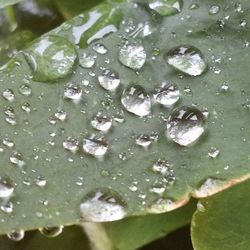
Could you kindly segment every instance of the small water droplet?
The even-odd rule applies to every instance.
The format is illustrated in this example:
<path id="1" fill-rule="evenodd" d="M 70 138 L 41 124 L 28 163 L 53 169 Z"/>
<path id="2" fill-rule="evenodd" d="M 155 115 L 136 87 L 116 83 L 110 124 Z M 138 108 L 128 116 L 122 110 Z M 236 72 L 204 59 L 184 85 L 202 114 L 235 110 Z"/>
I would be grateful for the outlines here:
<path id="1" fill-rule="evenodd" d="M 121 98 L 121 102 L 125 109 L 129 112 L 141 117 L 149 115 L 151 112 L 151 101 L 149 96 L 146 92 L 141 86 L 137 85 L 129 85 L 123 92 Z"/>
<path id="2" fill-rule="evenodd" d="M 100 131 L 106 132 L 111 128 L 112 124 L 112 119 L 111 117 L 107 115 L 102 112 L 98 112 L 93 118 L 91 121 L 91 126 Z"/>
<path id="3" fill-rule="evenodd" d="M 220 152 L 218 148 L 212 147 L 208 153 L 208 156 L 212 158 L 217 158 L 219 156 Z"/>
<path id="4" fill-rule="evenodd" d="M 211 15 L 215 15 L 219 13 L 220 9 L 220 6 L 216 5 L 212 5 L 209 9 L 208 13 Z"/>
<path id="5" fill-rule="evenodd" d="M 34 43 L 30 48 L 25 51 L 25 54 L 30 65 L 33 71 L 33 77 L 36 81 L 47 82 L 51 82 L 65 77 L 72 74 L 74 65 L 77 57 L 77 54 L 74 45 L 65 38 L 59 36 L 51 35 L 47 37 L 44 37 L 37 42 Z"/>
<path id="6" fill-rule="evenodd" d="M 101 75 L 98 76 L 98 80 L 100 84 L 104 89 L 108 90 L 113 91 L 119 86 L 120 82 L 119 74 L 115 71 L 113 70 L 109 70 L 107 69 L 103 71 Z"/>
<path id="7" fill-rule="evenodd" d="M 25 164 L 25 163 L 22 156 L 19 152 L 14 151 L 14 153 L 13 151 L 10 157 L 10 162 L 17 166 L 18 167 L 22 168 Z"/>
<path id="8" fill-rule="evenodd" d="M 46 178 L 43 176 L 37 176 L 34 181 L 36 185 L 42 188 L 44 188 L 46 186 L 47 182 Z"/>
<path id="9" fill-rule="evenodd" d="M 157 88 L 154 95 L 154 98 L 156 101 L 164 106 L 169 107 L 173 105 L 179 100 L 180 96 L 180 92 L 177 86 L 172 84 L 169 84 L 164 82 L 161 87 L 162 88 Z"/>
<path id="10" fill-rule="evenodd" d="M 203 134 L 205 130 L 204 127 L 204 123 L 205 119 L 201 111 L 194 107 L 192 107 L 184 106 L 174 110 L 172 114 L 169 117 L 167 123 L 167 129 L 166 133 L 168 138 L 172 139 L 172 140 L 180 145 L 185 146 L 187 146 L 191 144 L 197 140 Z"/>
<path id="11" fill-rule="evenodd" d="M 126 205 L 125 203 L 117 192 L 111 190 L 105 189 L 102 190 L 88 194 L 84 201 L 82 202 L 80 206 L 80 210 L 81 216 L 84 221 L 97 222 L 104 222 L 115 221 L 123 219 L 126 215 Z"/>
<path id="12" fill-rule="evenodd" d="M 83 53 L 79 58 L 79 62 L 80 66 L 84 68 L 88 68 L 88 69 L 93 67 L 95 63 L 96 57 L 92 55 L 85 53 Z"/>
<path id="13" fill-rule="evenodd" d="M 48 227 L 40 228 L 39 230 L 41 234 L 47 237 L 52 238 L 56 237 L 62 233 L 63 232 L 63 228 L 65 227 L 61 226 L 58 226 L 56 227 Z"/>
<path id="14" fill-rule="evenodd" d="M 171 211 L 176 208 L 176 206 L 174 202 L 172 201 L 173 200 L 160 198 L 158 199 L 150 206 L 148 210 L 150 213 L 157 214 L 163 213 Z"/>
<path id="15" fill-rule="evenodd" d="M 145 148 L 147 148 L 151 145 L 152 141 L 151 142 L 150 136 L 143 134 L 139 135 L 136 139 L 136 144 Z"/>
<path id="16" fill-rule="evenodd" d="M 98 43 L 93 46 L 93 50 L 97 52 L 97 53 L 102 55 L 107 53 L 108 51 L 108 49 L 102 44 Z"/>
<path id="17" fill-rule="evenodd" d="M 63 141 L 63 147 L 67 150 L 71 151 L 72 153 L 76 153 L 78 151 L 79 147 L 79 140 L 76 139 L 71 137 L 69 137 Z"/>
<path id="18" fill-rule="evenodd" d="M 137 70 L 141 69 L 144 64 L 145 64 L 146 60 L 146 52 L 143 46 L 137 43 L 127 43 L 121 47 L 119 53 L 119 59 L 122 64 L 132 69 Z"/>
<path id="19" fill-rule="evenodd" d="M 9 233 L 7 235 L 8 238 L 13 241 L 20 241 L 24 238 L 25 234 L 24 230 L 20 229 L 15 229 L 17 230 L 13 230 Z"/>
<path id="20" fill-rule="evenodd" d="M 24 84 L 19 87 L 19 91 L 22 95 L 26 96 L 30 96 L 32 91 L 31 90 L 30 86 L 25 84 Z"/>
<path id="21" fill-rule="evenodd" d="M 174 15 L 180 12 L 181 12 L 183 4 L 182 0 L 150 0 L 149 5 L 150 9 L 154 10 L 155 11 L 162 16 L 167 16 Z"/>
<path id="22" fill-rule="evenodd" d="M 56 118 L 61 121 L 65 121 L 65 120 L 67 116 L 66 110 L 65 112 L 64 110 L 60 108 L 61 109 L 57 109 L 54 115 L 55 115 Z"/>
<path id="23" fill-rule="evenodd" d="M 13 90 L 9 89 L 5 89 L 2 93 L 2 95 L 7 101 L 12 102 L 15 100 L 15 96 Z"/>
<path id="24" fill-rule="evenodd" d="M 79 101 L 82 97 L 82 88 L 78 85 L 70 83 L 71 84 L 66 85 L 64 89 L 64 98 L 70 99 L 75 101 Z"/>
<path id="25" fill-rule="evenodd" d="M 14 147 L 14 143 L 12 139 L 11 141 L 11 139 L 7 137 L 2 140 L 3 145 L 4 145 L 10 148 Z"/>
<path id="26" fill-rule="evenodd" d="M 8 201 L 8 202 L 5 203 L 0 206 L 1 211 L 7 214 L 11 214 L 13 211 L 13 207 L 14 209 L 13 203 Z"/>
<path id="27" fill-rule="evenodd" d="M 183 45 L 184 46 L 179 46 L 172 49 L 167 53 L 166 58 L 167 63 L 177 69 L 184 73 L 185 73 L 191 76 L 198 76 L 202 74 L 206 69 L 207 67 L 207 63 L 206 63 L 203 55 L 199 49 L 195 47 Z"/>
<path id="28" fill-rule="evenodd" d="M 12 185 L 10 180 L 5 178 L 0 177 L 0 198 L 8 198 L 13 194 L 14 190 L 14 189 L 13 185 Z"/>
<path id="29" fill-rule="evenodd" d="M 83 150 L 87 153 L 94 156 L 99 157 L 104 156 L 106 153 L 108 149 L 108 145 L 103 136 L 99 136 L 93 135 L 89 138 L 85 138 L 83 141 Z"/>
<path id="30" fill-rule="evenodd" d="M 21 107 L 23 111 L 27 112 L 28 113 L 32 112 L 31 111 L 31 107 L 29 103 L 24 103 Z"/>

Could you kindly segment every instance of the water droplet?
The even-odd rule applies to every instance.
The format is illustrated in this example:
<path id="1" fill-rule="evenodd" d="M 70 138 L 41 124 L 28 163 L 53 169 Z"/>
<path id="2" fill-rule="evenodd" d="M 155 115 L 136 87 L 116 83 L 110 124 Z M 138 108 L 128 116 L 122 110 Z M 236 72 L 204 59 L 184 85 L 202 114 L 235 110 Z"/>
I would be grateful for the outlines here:
<path id="1" fill-rule="evenodd" d="M 154 95 L 154 99 L 159 103 L 167 107 L 169 107 L 173 105 L 179 100 L 180 96 L 180 92 L 177 86 L 172 84 L 164 83 L 163 83 L 161 87 L 162 88 L 157 88 Z"/>
<path id="2" fill-rule="evenodd" d="M 167 53 L 166 58 L 167 63 L 182 72 L 192 76 L 196 76 L 200 75 L 205 71 L 207 67 L 207 63 L 206 63 L 203 55 L 199 49 L 195 47 L 183 45 L 184 46 L 179 46 L 172 49 Z"/>
<path id="3" fill-rule="evenodd" d="M 33 77 L 36 81 L 40 81 L 44 82 L 53 81 L 66 77 L 68 75 L 72 74 L 74 65 L 77 57 L 77 54 L 74 45 L 66 39 L 59 36 L 52 35 L 43 38 L 32 45 L 25 53 L 33 71 Z"/>
<path id="4" fill-rule="evenodd" d="M 98 80 L 100 84 L 104 89 L 108 90 L 113 91 L 119 86 L 120 82 L 119 74 L 116 71 L 112 70 L 104 70 L 101 75 L 98 76 Z"/>
<path id="5" fill-rule="evenodd" d="M 26 96 L 30 96 L 32 91 L 31 90 L 30 86 L 25 84 L 24 84 L 19 87 L 19 91 L 22 95 Z"/>
<path id="6" fill-rule="evenodd" d="M 141 117 L 149 115 L 151 112 L 151 101 L 149 96 L 146 92 L 141 86 L 137 85 L 129 85 L 123 92 L 121 98 L 121 102 L 126 110 L 136 115 Z"/>
<path id="7" fill-rule="evenodd" d="M 104 156 L 106 153 L 108 149 L 108 145 L 103 136 L 98 136 L 94 135 L 89 138 L 85 138 L 83 141 L 83 150 L 87 153 L 94 156 L 99 157 Z"/>
<path id="8" fill-rule="evenodd" d="M 12 139 L 11 141 L 11 139 L 7 137 L 2 140 L 3 145 L 4 145 L 10 148 L 14 147 L 14 143 Z"/>
<path id="9" fill-rule="evenodd" d="M 220 6 L 216 5 L 212 5 L 214 6 L 211 6 L 208 12 L 210 15 L 214 15 L 219 13 L 220 9 Z"/>
<path id="10" fill-rule="evenodd" d="M 7 101 L 12 102 L 16 99 L 15 98 L 13 90 L 9 89 L 5 89 L 2 93 L 2 95 Z"/>
<path id="11" fill-rule="evenodd" d="M 182 0 L 150 0 L 149 5 L 150 9 L 154 10 L 155 11 L 162 16 L 165 16 L 174 15 L 180 12 L 181 12 L 182 7 L 183 3 Z"/>
<path id="12" fill-rule="evenodd" d="M 86 68 L 91 68 L 93 67 L 95 63 L 95 58 L 96 60 L 95 56 L 89 55 L 91 54 L 84 53 L 80 56 L 79 61 L 79 63 L 81 67 Z"/>
<path id="13" fill-rule="evenodd" d="M 67 113 L 62 109 L 57 109 L 56 113 L 55 111 L 55 116 L 58 120 L 62 121 L 66 121 L 65 120 L 67 116 Z"/>
<path id="14" fill-rule="evenodd" d="M 51 238 L 56 237 L 62 233 L 63 232 L 63 228 L 65 227 L 61 226 L 58 226 L 56 227 L 48 227 L 40 228 L 39 230 L 41 234 L 47 237 Z"/>
<path id="15" fill-rule="evenodd" d="M 74 100 L 75 101 L 79 101 L 82 97 L 82 89 L 79 85 L 73 84 L 69 83 L 71 84 L 66 85 L 64 89 L 64 97 L 68 99 Z"/>
<path id="16" fill-rule="evenodd" d="M 98 43 L 93 46 L 93 50 L 97 52 L 97 53 L 102 55 L 107 53 L 108 51 L 108 49 L 102 44 Z"/>
<path id="17" fill-rule="evenodd" d="M 14 151 L 14 153 L 13 151 L 10 157 L 10 162 L 16 165 L 16 166 L 21 168 L 22 167 L 26 164 L 25 163 L 21 154 L 17 152 Z"/>
<path id="18" fill-rule="evenodd" d="M 136 139 L 136 144 L 145 148 L 148 148 L 151 144 L 152 142 L 149 136 L 144 134 L 139 135 Z"/>
<path id="19" fill-rule="evenodd" d="M 11 214 L 13 211 L 13 207 L 14 209 L 13 204 L 13 203 L 8 201 L 8 202 L 5 203 L 0 206 L 1 211 L 7 214 Z"/>
<path id="20" fill-rule="evenodd" d="M 160 198 L 158 199 L 150 206 L 148 210 L 150 213 L 157 214 L 163 213 L 171 211 L 176 208 L 176 206 L 174 202 L 172 201 L 173 200 Z"/>
<path id="21" fill-rule="evenodd" d="M 184 106 L 174 110 L 173 112 L 169 117 L 167 123 L 167 132 L 166 130 L 167 137 L 171 138 L 172 140 L 180 145 L 185 146 L 187 146 L 191 144 L 197 140 L 203 133 L 205 129 L 204 128 L 204 121 L 205 119 L 201 111 L 194 107 L 190 107 Z"/>
<path id="22" fill-rule="evenodd" d="M 25 234 L 24 230 L 20 229 L 15 229 L 17 230 L 14 230 L 7 234 L 7 236 L 10 240 L 15 241 L 19 241 L 23 239 L 25 235 Z"/>
<path id="23" fill-rule="evenodd" d="M 93 118 L 91 121 L 91 126 L 100 131 L 106 132 L 107 131 L 111 128 L 112 124 L 112 119 L 111 117 L 107 115 L 102 112 L 98 112 Z"/>
<path id="24" fill-rule="evenodd" d="M 78 151 L 79 147 L 79 140 L 76 139 L 71 137 L 69 137 L 63 141 L 63 147 L 67 150 L 71 151 L 72 153 L 76 153 Z"/>
<path id="25" fill-rule="evenodd" d="M 27 112 L 28 113 L 32 112 L 31 111 L 31 107 L 29 103 L 24 103 L 21 107 L 23 111 Z"/>
<path id="26" fill-rule="evenodd" d="M 47 182 L 46 178 L 43 176 L 37 176 L 34 181 L 36 185 L 42 188 L 44 188 L 46 186 Z"/>
<path id="27" fill-rule="evenodd" d="M 213 158 L 217 158 L 219 156 L 220 152 L 218 148 L 212 147 L 209 152 L 208 155 L 209 157 Z"/>
<path id="28" fill-rule="evenodd" d="M 216 193 L 224 189 L 227 185 L 224 180 L 217 179 L 212 177 L 208 177 L 208 178 L 204 180 L 198 188 L 199 189 L 196 189 L 194 193 L 195 195 L 195 197 L 200 197 L 198 198 L 205 197 L 206 197 Z"/>
<path id="29" fill-rule="evenodd" d="M 80 210 L 81 216 L 84 221 L 97 222 L 104 222 L 115 221 L 123 219 L 126 215 L 126 205 L 120 196 L 117 192 L 106 189 L 92 193 L 88 194 L 85 200 L 81 203 L 80 208 Z"/>
<path id="30" fill-rule="evenodd" d="M 14 190 L 14 188 L 12 184 L 11 185 L 11 181 L 5 178 L 0 177 L 0 198 L 8 198 L 13 194 Z"/>
<path id="31" fill-rule="evenodd" d="M 119 59 L 122 64 L 132 69 L 137 70 L 141 69 L 144 64 L 145 64 L 146 60 L 146 52 L 143 46 L 137 43 L 127 43 L 121 47 L 119 53 Z"/>

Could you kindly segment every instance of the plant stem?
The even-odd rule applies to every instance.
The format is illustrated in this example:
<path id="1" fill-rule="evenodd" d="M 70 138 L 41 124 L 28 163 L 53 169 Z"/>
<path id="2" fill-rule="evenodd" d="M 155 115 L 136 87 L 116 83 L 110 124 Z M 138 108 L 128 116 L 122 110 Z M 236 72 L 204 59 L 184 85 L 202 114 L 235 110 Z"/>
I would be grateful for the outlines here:
<path id="1" fill-rule="evenodd" d="M 89 239 L 91 243 L 91 246 L 93 250 L 114 250 L 114 248 L 111 241 L 106 232 L 105 228 L 102 223 L 95 223 L 89 222 L 85 222 L 81 224 L 81 225 Z"/>

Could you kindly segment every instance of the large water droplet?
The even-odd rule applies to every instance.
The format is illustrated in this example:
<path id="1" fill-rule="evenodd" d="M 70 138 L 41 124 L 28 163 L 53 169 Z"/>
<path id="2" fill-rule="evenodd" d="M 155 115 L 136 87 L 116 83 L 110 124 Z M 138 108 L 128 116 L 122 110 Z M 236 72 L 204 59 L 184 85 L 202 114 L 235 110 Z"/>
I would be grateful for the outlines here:
<path id="1" fill-rule="evenodd" d="M 174 48 L 168 52 L 166 56 L 166 59 L 167 63 L 180 71 L 192 76 L 196 76 L 200 75 L 205 71 L 207 67 L 207 63 L 206 63 L 203 55 L 199 49 L 195 47 L 187 45 L 183 45 Z"/>
<path id="2" fill-rule="evenodd" d="M 81 203 L 80 208 L 81 217 L 82 217 L 84 221 L 97 222 L 101 222 L 116 221 L 122 219 L 126 216 L 126 205 L 120 196 L 117 192 L 106 189 L 92 193 L 88 194 L 85 200 Z"/>
<path id="3" fill-rule="evenodd" d="M 119 59 L 122 64 L 132 69 L 137 70 L 141 69 L 144 64 L 146 61 L 146 52 L 143 46 L 137 43 L 126 43 L 126 44 L 122 46 L 119 52 Z"/>
<path id="4" fill-rule="evenodd" d="M 73 67 L 77 57 L 77 54 L 74 45 L 65 38 L 53 35 L 43 38 L 39 41 L 34 43 L 26 52 L 27 59 L 31 66 L 34 72 L 33 77 L 36 81 L 54 81 L 65 77 L 73 72 Z"/>
<path id="5" fill-rule="evenodd" d="M 180 145 L 185 146 L 187 146 L 191 144 L 197 140 L 203 133 L 205 129 L 204 128 L 204 123 L 205 119 L 201 111 L 194 107 L 190 107 L 184 106 L 173 111 L 173 112 L 169 117 L 167 123 L 167 132 L 166 130 L 167 137 L 171 138 L 172 140 Z"/>
<path id="6" fill-rule="evenodd" d="M 108 147 L 107 143 L 104 138 L 105 137 L 99 136 L 101 137 L 94 135 L 89 138 L 85 138 L 83 141 L 83 150 L 87 153 L 94 156 L 99 157 L 104 156 L 106 153 L 108 149 Z"/>
<path id="7" fill-rule="evenodd" d="M 165 16 L 174 15 L 180 12 L 181 12 L 182 6 L 183 5 L 182 0 L 150 0 L 149 5 L 150 9 L 154 10 L 155 11 L 161 15 L 161 16 Z"/>
<path id="8" fill-rule="evenodd" d="M 96 129 L 100 131 L 106 132 L 107 131 L 111 128 L 112 124 L 112 119 L 111 117 L 107 115 L 102 112 L 98 112 L 93 118 L 91 121 L 91 125 Z"/>
<path id="9" fill-rule="evenodd" d="M 62 233 L 63 231 L 64 226 L 63 228 L 63 226 L 59 226 L 57 227 L 48 227 L 40 228 L 39 230 L 41 234 L 47 237 L 51 238 L 56 237 Z"/>
<path id="10" fill-rule="evenodd" d="M 7 234 L 7 236 L 10 240 L 15 241 L 19 241 L 23 239 L 25 234 L 24 230 L 20 229 L 16 230 L 18 229 L 14 230 Z"/>
<path id="11" fill-rule="evenodd" d="M 113 91 L 114 90 L 119 86 L 120 82 L 119 74 L 116 71 L 112 70 L 104 70 L 101 75 L 98 76 L 98 80 L 100 84 L 104 89 Z"/>
<path id="12" fill-rule="evenodd" d="M 8 198 L 13 194 L 14 190 L 14 188 L 10 181 L 8 179 L 0 177 L 0 198 Z"/>
<path id="13" fill-rule="evenodd" d="M 162 88 L 157 88 L 155 94 L 154 93 L 154 98 L 156 101 L 164 106 L 169 107 L 173 105 L 179 100 L 180 96 L 180 92 L 177 86 L 172 84 L 167 83 L 163 83 L 161 87 Z"/>
<path id="14" fill-rule="evenodd" d="M 127 111 L 141 117 L 149 115 L 151 112 L 151 101 L 149 96 L 146 92 L 141 86 L 137 85 L 131 85 L 124 90 L 121 97 L 121 102 Z"/>

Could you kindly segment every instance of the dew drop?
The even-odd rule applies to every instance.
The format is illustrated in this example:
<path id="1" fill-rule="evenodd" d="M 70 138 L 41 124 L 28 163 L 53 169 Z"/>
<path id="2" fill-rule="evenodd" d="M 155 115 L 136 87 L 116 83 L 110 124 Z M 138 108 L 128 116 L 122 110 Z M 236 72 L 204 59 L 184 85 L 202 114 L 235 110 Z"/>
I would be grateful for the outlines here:
<path id="1" fill-rule="evenodd" d="M 79 140 L 76 139 L 71 137 L 69 137 L 63 141 L 63 147 L 67 150 L 71 151 L 72 153 L 76 153 L 78 151 L 79 147 Z"/>
<path id="2" fill-rule="evenodd" d="M 172 201 L 173 200 L 160 198 L 158 199 L 150 206 L 148 210 L 150 213 L 157 214 L 168 212 L 174 210 L 176 207 L 175 203 Z"/>
<path id="3" fill-rule="evenodd" d="M 85 138 L 83 141 L 83 150 L 88 154 L 98 157 L 104 156 L 106 153 L 108 149 L 108 145 L 104 138 L 102 136 L 98 136 L 94 135 L 89 138 Z"/>
<path id="4" fill-rule="evenodd" d="M 89 55 L 91 54 L 84 53 L 80 56 L 79 61 L 79 63 L 81 67 L 86 68 L 88 69 L 93 67 L 95 63 L 95 56 Z"/>
<path id="5" fill-rule="evenodd" d="M 55 227 L 48 227 L 40 228 L 39 230 L 41 234 L 47 237 L 52 238 L 59 236 L 63 231 L 64 226 L 63 228 L 63 226 L 59 226 Z"/>
<path id="6" fill-rule="evenodd" d="M 74 45 L 66 39 L 59 36 L 52 35 L 43 38 L 35 43 L 27 50 L 26 50 L 25 54 L 30 65 L 33 71 L 33 76 L 34 80 L 44 82 L 49 82 L 58 80 L 72 74 L 74 65 L 77 57 L 77 54 Z"/>
<path id="7" fill-rule="evenodd" d="M 26 164 L 25 163 L 21 154 L 15 151 L 13 152 L 12 153 L 10 157 L 10 162 L 17 166 L 18 167 L 22 167 Z"/>
<path id="8" fill-rule="evenodd" d="M 183 3 L 182 0 L 150 0 L 149 5 L 150 9 L 151 9 L 155 11 L 162 16 L 167 16 L 174 15 L 180 12 L 181 12 Z"/>
<path id="9" fill-rule="evenodd" d="M 3 204 L 0 206 L 1 211 L 7 214 L 11 214 L 13 211 L 13 207 L 14 209 L 13 204 L 12 202 L 7 202 Z"/>
<path id="10" fill-rule="evenodd" d="M 67 85 L 66 85 L 64 89 L 64 98 L 70 99 L 75 101 L 79 101 L 82 97 L 82 88 L 78 85 L 76 85 L 71 83 Z"/>
<path id="11" fill-rule="evenodd" d="M 17 230 L 13 230 L 9 233 L 7 235 L 8 238 L 13 241 L 20 241 L 24 238 L 25 234 L 24 230 L 20 229 L 15 229 Z"/>
<path id="12" fill-rule="evenodd" d="M 218 148 L 212 147 L 208 153 L 208 156 L 212 158 L 217 158 L 219 156 L 220 152 Z"/>
<path id="13" fill-rule="evenodd" d="M 91 123 L 92 127 L 93 127 L 98 130 L 101 131 L 105 132 L 109 130 L 111 128 L 112 124 L 112 118 L 109 116 L 100 111 L 101 112 L 99 112 L 92 118 Z"/>
<path id="14" fill-rule="evenodd" d="M 11 185 L 11 181 L 5 178 L 0 177 L 0 198 L 8 198 L 13 194 L 14 190 L 14 188 L 12 184 Z"/>
<path id="15" fill-rule="evenodd" d="M 172 84 L 164 83 L 163 83 L 161 87 L 162 88 L 157 88 L 154 95 L 153 95 L 156 102 L 160 103 L 161 104 L 166 107 L 169 107 L 173 105 L 179 100 L 180 96 L 180 92 L 177 86 Z"/>
<path id="16" fill-rule="evenodd" d="M 19 87 L 19 91 L 22 95 L 26 96 L 30 96 L 32 91 L 31 90 L 30 86 L 25 84 L 24 84 Z"/>
<path id="17" fill-rule="evenodd" d="M 10 148 L 14 147 L 14 143 L 12 139 L 11 141 L 11 139 L 7 137 L 2 140 L 3 145 L 4 145 Z"/>
<path id="18" fill-rule="evenodd" d="M 212 5 L 214 6 L 211 6 L 208 12 L 210 15 L 215 15 L 219 13 L 220 9 L 221 8 L 217 5 Z"/>
<path id="19" fill-rule="evenodd" d="M 44 188 L 46 186 L 47 182 L 46 178 L 43 176 L 37 176 L 34 181 L 36 185 L 42 188 Z"/>
<path id="20" fill-rule="evenodd" d="M 32 112 L 31 111 L 31 107 L 29 103 L 24 103 L 21 107 L 23 111 L 27 112 L 28 113 Z"/>
<path id="21" fill-rule="evenodd" d="M 65 112 L 63 109 L 57 109 L 54 115 L 55 115 L 56 118 L 61 121 L 65 121 L 65 120 L 67 116 L 66 110 Z"/>
<path id="22" fill-rule="evenodd" d="M 137 85 L 129 85 L 123 92 L 121 98 L 121 102 L 125 109 L 129 112 L 141 117 L 149 115 L 151 112 L 151 101 L 149 96 L 146 92 L 141 86 Z"/>
<path id="23" fill-rule="evenodd" d="M 137 70 L 141 69 L 144 64 L 145 64 L 146 60 L 146 52 L 143 46 L 137 43 L 127 43 L 121 47 L 119 53 L 119 59 L 122 64 L 132 69 Z"/>
<path id="24" fill-rule="evenodd" d="M 108 49 L 102 44 L 98 43 L 93 46 L 93 50 L 97 52 L 99 54 L 103 55 L 107 53 L 108 51 Z"/>
<path id="25" fill-rule="evenodd" d="M 147 148 L 151 145 L 152 141 L 151 142 L 150 136 L 143 134 L 139 135 L 136 139 L 136 144 L 142 147 Z"/>
<path id="26" fill-rule="evenodd" d="M 106 69 L 98 76 L 98 80 L 100 84 L 104 89 L 108 90 L 113 91 L 119 86 L 120 82 L 119 74 L 115 71 L 114 70 L 110 70 Z"/>
<path id="27" fill-rule="evenodd" d="M 204 132 L 204 121 L 205 119 L 201 111 L 194 107 L 193 107 L 184 106 L 177 109 L 175 109 L 169 117 L 167 123 L 167 129 L 166 133 L 167 137 L 171 139 L 175 142 L 182 146 L 187 146 L 191 144 L 197 140 Z"/>
<path id="28" fill-rule="evenodd" d="M 206 69 L 207 67 L 207 63 L 206 63 L 203 55 L 199 49 L 195 47 L 191 46 L 182 45 L 174 48 L 169 51 L 166 56 L 166 60 L 168 64 L 172 66 L 178 70 L 191 76 L 198 76 L 202 74 Z"/>
<path id="29" fill-rule="evenodd" d="M 9 89 L 5 89 L 2 93 L 2 95 L 7 101 L 12 102 L 16 99 L 15 98 L 13 90 Z"/>
<path id="30" fill-rule="evenodd" d="M 115 221 L 123 219 L 126 215 L 126 207 L 127 207 L 125 203 L 117 192 L 109 190 L 110 189 L 104 189 L 102 190 L 88 194 L 86 198 L 81 204 L 80 206 L 80 210 L 81 216 L 84 221 L 97 222 L 104 222 Z"/>

